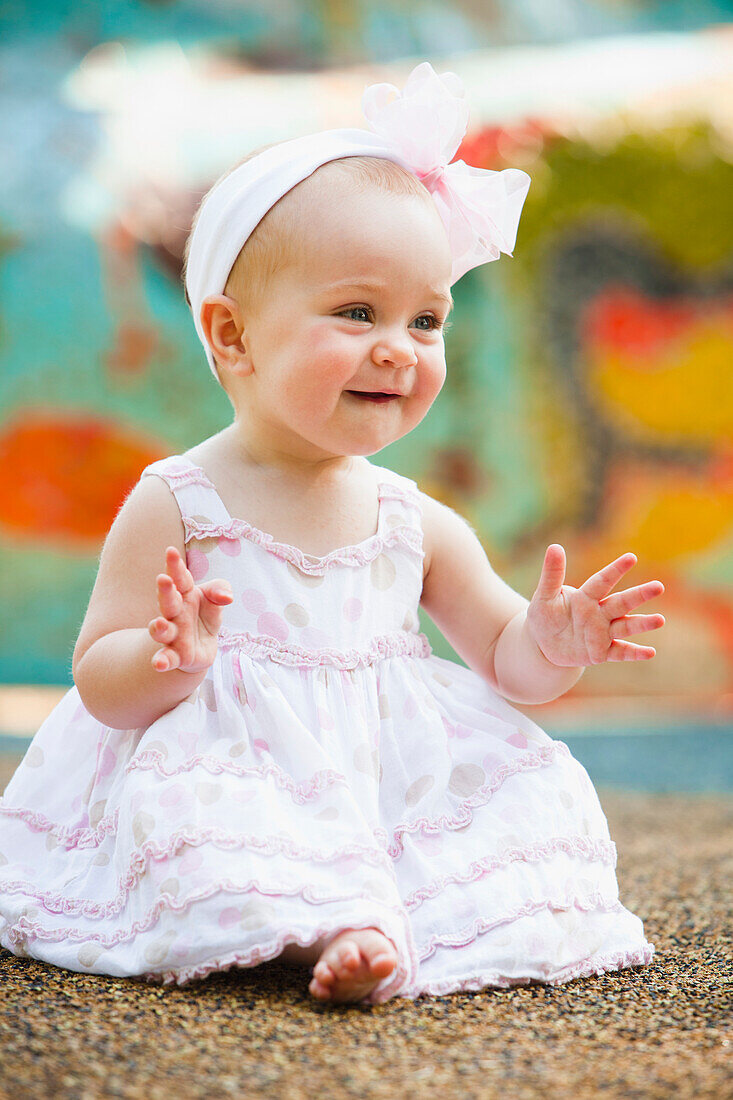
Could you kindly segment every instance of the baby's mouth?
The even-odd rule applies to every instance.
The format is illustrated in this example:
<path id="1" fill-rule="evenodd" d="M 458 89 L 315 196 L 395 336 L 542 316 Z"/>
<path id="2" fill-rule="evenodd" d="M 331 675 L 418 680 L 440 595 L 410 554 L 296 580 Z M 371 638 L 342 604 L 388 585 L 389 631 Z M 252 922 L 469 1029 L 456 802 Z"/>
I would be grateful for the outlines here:
<path id="1" fill-rule="evenodd" d="M 361 399 L 379 403 L 386 402 L 397 399 L 400 395 L 375 392 L 349 391 L 345 391 L 349 394 Z"/>

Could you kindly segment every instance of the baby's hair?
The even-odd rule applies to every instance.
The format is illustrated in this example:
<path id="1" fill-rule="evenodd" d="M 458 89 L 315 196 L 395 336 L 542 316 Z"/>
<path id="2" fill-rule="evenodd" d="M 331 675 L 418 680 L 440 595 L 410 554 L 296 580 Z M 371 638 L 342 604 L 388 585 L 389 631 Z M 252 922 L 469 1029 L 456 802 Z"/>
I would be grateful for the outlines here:
<path id="1" fill-rule="evenodd" d="M 233 295 L 253 308 L 261 301 L 268 283 L 277 272 L 287 265 L 299 243 L 303 212 L 303 201 L 309 188 L 303 185 L 317 186 L 325 183 L 329 175 L 346 177 L 360 194 L 374 187 L 386 193 L 413 196 L 433 202 L 429 192 L 415 175 L 390 160 L 367 156 L 353 156 L 332 161 L 320 166 L 308 177 L 289 191 L 270 208 L 252 232 L 240 251 L 228 277 L 224 293 Z M 185 244 L 182 276 L 186 301 L 191 305 L 185 285 L 186 274 L 192 237 L 204 199 L 234 171 L 249 160 L 280 143 L 276 142 L 255 149 L 225 171 L 203 197 Z"/>

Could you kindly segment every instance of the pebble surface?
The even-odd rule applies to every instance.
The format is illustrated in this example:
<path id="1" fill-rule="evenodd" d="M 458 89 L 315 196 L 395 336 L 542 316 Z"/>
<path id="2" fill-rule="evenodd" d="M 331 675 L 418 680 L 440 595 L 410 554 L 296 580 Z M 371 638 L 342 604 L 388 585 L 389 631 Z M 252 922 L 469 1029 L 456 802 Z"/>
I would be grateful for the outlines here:
<path id="1" fill-rule="evenodd" d="M 717 795 L 648 794 L 599 788 L 599 796 L 618 850 L 617 872 L 622 902 L 641 917 L 657 955 L 648 966 L 577 980 L 560 987 L 536 986 L 409 1000 L 398 998 L 379 1006 L 328 1005 L 308 995 L 309 971 L 271 963 L 252 969 L 233 969 L 181 987 L 67 971 L 0 951 L 0 1096 L 5 1100 L 127 1098 L 131 1100 L 179 1100 L 222 1095 L 310 1100 L 317 1097 L 402 1098 L 451 1097 L 511 1100 L 600 1097 L 717 1100 L 733 1098 L 732 957 L 733 799 Z M 0 791 L 20 758 L 0 758 Z"/>

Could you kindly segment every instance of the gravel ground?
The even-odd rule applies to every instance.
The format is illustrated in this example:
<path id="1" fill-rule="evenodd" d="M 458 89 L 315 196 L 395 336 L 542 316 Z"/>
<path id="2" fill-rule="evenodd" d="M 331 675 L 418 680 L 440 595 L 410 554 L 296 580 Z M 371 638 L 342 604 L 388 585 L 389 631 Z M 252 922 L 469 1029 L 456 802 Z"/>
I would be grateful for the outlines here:
<path id="1" fill-rule="evenodd" d="M 324 1097 L 399 1098 L 453 1097 L 510 1100 L 601 1097 L 725 1100 L 733 1097 L 731 1006 L 731 882 L 733 878 L 733 799 L 722 796 L 625 793 L 600 787 L 599 794 L 619 855 L 617 870 L 622 901 L 642 918 L 657 952 L 651 965 L 552 987 L 536 986 L 407 1001 L 399 998 L 378 1006 L 328 1006 L 308 996 L 308 972 L 271 963 L 251 970 L 233 969 L 181 987 L 162 987 L 135 980 L 74 973 L 0 951 L 0 1096 L 9 1100 L 125 1098 L 163 1100 L 227 1095 L 305 1100 Z M 0 790 L 20 759 L 0 758 Z"/>

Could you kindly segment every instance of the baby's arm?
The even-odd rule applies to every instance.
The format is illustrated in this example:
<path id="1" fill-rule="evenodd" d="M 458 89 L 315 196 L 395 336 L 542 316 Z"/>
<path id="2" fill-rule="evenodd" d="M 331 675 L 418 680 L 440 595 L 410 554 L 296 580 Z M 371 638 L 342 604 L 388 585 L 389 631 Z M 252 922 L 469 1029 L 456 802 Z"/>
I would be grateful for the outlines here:
<path id="1" fill-rule="evenodd" d="M 516 639 L 515 631 L 526 614 L 529 601 L 514 590 L 495 573 L 479 540 L 464 518 L 443 504 L 421 492 L 422 518 L 428 567 L 420 603 L 464 662 L 509 701 L 521 703 L 538 703 L 554 699 L 568 690 L 582 676 L 582 668 L 553 668 L 535 646 L 522 645 L 522 638 Z M 508 638 L 512 649 L 511 660 L 498 668 L 495 659 L 498 640 L 510 623 L 514 623 Z"/>
<path id="2" fill-rule="evenodd" d="M 196 588 L 185 566 L 184 532 L 179 509 L 171 492 L 161 479 L 151 476 L 141 480 L 126 500 L 116 518 L 104 544 L 97 577 L 74 653 L 72 674 L 87 711 L 111 728 L 144 728 L 190 695 L 204 678 L 216 652 L 215 636 L 221 617 L 220 605 L 232 601 L 227 581 L 212 581 Z M 202 621 L 203 646 L 196 637 L 198 622 Z"/>
<path id="3" fill-rule="evenodd" d="M 466 664 L 485 679 L 506 699 L 520 703 L 543 703 L 559 697 L 577 682 L 585 666 L 607 660 L 647 659 L 654 656 L 655 650 L 622 640 L 632 634 L 659 628 L 665 623 L 662 615 L 630 616 L 625 613 L 660 594 L 665 588 L 658 580 L 609 596 L 614 583 L 635 563 L 635 555 L 628 554 L 600 570 L 579 589 L 564 585 L 565 557 L 561 547 L 554 544 L 547 551 L 540 581 L 531 602 L 523 598 L 495 574 L 478 539 L 465 520 L 451 509 L 421 493 L 428 570 L 423 588 L 422 605 Z"/>

